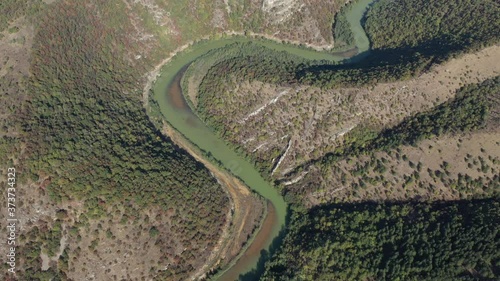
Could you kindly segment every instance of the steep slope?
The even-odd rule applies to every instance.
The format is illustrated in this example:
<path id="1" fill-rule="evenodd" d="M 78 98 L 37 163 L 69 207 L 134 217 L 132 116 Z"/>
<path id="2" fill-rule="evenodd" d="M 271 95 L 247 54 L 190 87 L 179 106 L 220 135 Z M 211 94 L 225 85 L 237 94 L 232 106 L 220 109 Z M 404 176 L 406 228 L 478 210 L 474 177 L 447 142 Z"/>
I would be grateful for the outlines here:
<path id="1" fill-rule="evenodd" d="M 392 280 L 496 280 L 499 276 L 498 270 L 499 248 L 498 227 L 494 224 L 499 218 L 500 204 L 498 200 L 490 199 L 486 200 L 458 201 L 429 203 L 384 203 L 380 204 L 366 203 L 353 205 L 349 204 L 319 207 L 296 215 L 291 224 L 291 231 L 281 251 L 267 267 L 263 280 Z"/>
<path id="2" fill-rule="evenodd" d="M 6 131 L 12 136 L 17 131 L 18 140 L 24 149 L 22 156 L 7 149 L 6 154 L 21 159 L 9 165 L 15 167 L 18 175 L 19 195 L 23 198 L 19 206 L 20 233 L 17 248 L 17 278 L 28 280 L 103 278 L 135 279 L 148 278 L 179 280 L 188 278 L 191 272 L 200 267 L 211 253 L 225 225 L 230 206 L 226 193 L 205 168 L 154 128 L 143 109 L 135 87 L 147 65 L 130 59 L 140 46 L 129 40 L 133 27 L 126 16 L 124 3 L 117 1 L 95 1 L 88 3 L 62 1 L 45 8 L 37 17 L 29 68 L 30 76 L 22 84 L 27 90 L 11 97 L 24 102 L 21 107 L 12 107 L 17 115 L 12 124 L 18 126 Z M 106 267 L 96 266 L 106 260 Z"/>
<path id="3" fill-rule="evenodd" d="M 275 84 L 260 77 L 250 70 L 240 75 L 237 67 L 232 68 L 229 63 L 220 63 L 227 68 L 213 73 L 228 73 L 223 77 L 209 75 L 201 85 L 200 95 L 197 100 L 198 110 L 205 120 L 220 132 L 226 140 L 238 147 L 262 166 L 263 171 L 270 174 L 288 146 L 289 152 L 274 175 L 279 178 L 300 165 L 334 150 L 343 144 L 345 134 L 356 128 L 368 128 L 375 132 L 396 124 L 407 117 L 435 106 L 453 97 L 458 89 L 465 84 L 474 83 L 499 75 L 500 68 L 496 62 L 500 57 L 500 48 L 496 45 L 477 52 L 465 55 L 434 67 L 428 72 L 413 79 L 362 87 L 343 87 L 331 89 L 304 85 Z M 286 76 L 287 69 L 293 69 L 285 62 L 270 64 L 276 79 Z M 264 60 L 252 60 L 251 63 L 258 64 Z"/>

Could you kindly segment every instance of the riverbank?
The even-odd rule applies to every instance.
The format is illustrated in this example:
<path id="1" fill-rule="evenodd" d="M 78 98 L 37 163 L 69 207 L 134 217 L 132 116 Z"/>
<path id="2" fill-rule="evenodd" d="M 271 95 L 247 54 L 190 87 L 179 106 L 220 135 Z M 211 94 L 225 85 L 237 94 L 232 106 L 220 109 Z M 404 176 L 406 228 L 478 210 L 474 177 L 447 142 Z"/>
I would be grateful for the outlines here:
<path id="1" fill-rule="evenodd" d="M 223 232 L 212 253 L 204 265 L 191 276 L 191 280 L 203 279 L 206 273 L 219 266 L 223 260 L 230 259 L 235 248 L 245 248 L 239 245 L 244 244 L 252 243 L 252 239 L 261 227 L 255 224 L 251 217 L 256 214 L 261 213 L 257 222 L 259 222 L 261 217 L 267 217 L 266 207 L 263 201 L 258 199 L 250 191 L 248 187 L 239 180 L 221 169 L 209 161 L 205 159 L 202 152 L 187 140 L 178 132 L 165 122 L 163 128 L 162 132 L 170 137 L 173 142 L 181 148 L 185 150 L 208 169 L 221 185 L 226 190 L 231 201 L 231 210 L 228 214 Z M 252 236 L 249 240 L 246 236 Z M 249 229 L 254 231 L 248 232 Z M 238 249 L 238 253 L 242 250 Z"/>
<path id="2" fill-rule="evenodd" d="M 262 177 L 252 162 L 247 160 L 227 145 L 225 141 L 217 137 L 213 130 L 205 125 L 191 109 L 188 105 L 178 102 L 184 99 L 182 89 L 173 91 L 171 87 L 174 81 L 189 64 L 208 52 L 238 42 L 243 43 L 252 42 L 276 51 L 284 51 L 311 60 L 326 60 L 334 62 L 346 59 L 344 53 L 340 56 L 336 54 L 318 52 L 302 46 L 282 44 L 282 40 L 259 39 L 243 37 L 239 34 L 232 33 L 227 39 L 224 34 L 215 40 L 200 40 L 196 42 L 191 42 L 179 48 L 147 75 L 147 81 L 143 94 L 144 105 L 150 114 L 151 110 L 148 99 L 150 94 L 154 100 L 154 107 L 161 115 L 154 116 L 157 126 L 160 120 L 165 120 L 172 128 L 164 132 L 171 137 L 177 133 L 181 135 L 202 153 L 197 156 L 200 162 L 210 169 L 220 170 L 219 165 L 225 170 L 229 171 L 232 177 L 247 185 L 254 191 L 271 202 L 270 209 L 275 211 L 275 219 L 269 223 L 269 216 L 264 220 L 262 230 L 258 232 L 255 240 L 249 246 L 248 250 L 242 251 L 241 258 L 235 259 L 234 266 L 216 276 L 219 280 L 232 280 L 250 272 L 253 278 L 258 278 L 258 272 L 262 269 L 265 262 L 274 252 L 285 230 L 285 225 L 288 212 L 288 206 L 284 199 L 274 186 Z M 196 271 L 196 275 L 209 268 L 209 264 Z M 172 95 L 181 95 L 182 97 L 172 99 Z M 188 150 L 189 154 L 195 152 Z M 221 239 L 228 236 L 222 235 Z"/>
<path id="3" fill-rule="evenodd" d="M 148 72 L 145 76 L 146 79 L 142 94 L 142 98 L 144 107 L 147 108 L 149 101 L 149 93 L 154 83 L 158 77 L 163 66 L 169 63 L 175 56 L 200 42 L 213 39 L 214 40 L 234 36 L 244 37 L 245 38 L 260 39 L 264 38 L 275 43 L 282 44 L 288 44 L 297 47 L 307 48 L 316 51 L 328 51 L 334 49 L 334 44 L 322 45 L 311 44 L 293 40 L 284 40 L 271 35 L 262 33 L 231 31 L 228 31 L 208 36 L 204 36 L 195 40 L 190 41 L 181 46 L 177 47 L 174 51 L 170 52 L 168 56 L 154 67 L 152 71 Z M 340 50 L 340 52 L 346 52 L 350 50 Z"/>
<path id="4" fill-rule="evenodd" d="M 265 198 L 271 201 L 276 211 L 276 220 L 269 234 L 261 244 L 265 250 L 271 245 L 272 241 L 284 227 L 287 210 L 287 205 L 277 190 L 259 175 L 251 163 L 242 158 L 222 141 L 214 135 L 212 130 L 194 115 L 188 106 L 179 106 L 178 101 L 175 105 L 171 97 L 173 91 L 178 95 L 183 95 L 179 90 L 172 91 L 170 87 L 175 78 L 184 67 L 203 54 L 212 49 L 221 47 L 236 42 L 247 42 L 251 40 L 239 38 L 240 39 L 223 39 L 215 41 L 201 42 L 172 58 L 168 66 L 163 68 L 160 75 L 154 84 L 152 93 L 154 101 L 153 106 L 162 115 L 155 114 L 149 105 L 148 112 L 151 118 L 158 127 L 159 120 L 165 120 L 177 131 L 202 151 L 209 161 L 221 166 Z M 243 273 L 253 269 L 256 265 L 260 258 L 260 249 L 255 256 L 246 256 L 238 261 L 245 265 L 239 268 L 244 268 Z"/>

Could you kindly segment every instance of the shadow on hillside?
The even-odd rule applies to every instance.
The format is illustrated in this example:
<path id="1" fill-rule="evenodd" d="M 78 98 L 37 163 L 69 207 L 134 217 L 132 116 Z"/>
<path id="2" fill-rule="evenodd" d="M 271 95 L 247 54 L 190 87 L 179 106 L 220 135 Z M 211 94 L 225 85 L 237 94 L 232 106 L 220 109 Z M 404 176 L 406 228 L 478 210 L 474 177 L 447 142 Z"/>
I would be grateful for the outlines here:
<path id="1" fill-rule="evenodd" d="M 277 251 L 281 245 L 287 233 L 286 227 L 290 224 L 291 213 L 290 206 L 288 206 L 287 213 L 285 220 L 285 227 L 282 228 L 277 236 L 273 240 L 270 245 L 269 250 L 261 250 L 259 259 L 256 268 L 252 269 L 251 271 L 246 273 L 239 276 L 239 281 L 253 281 L 257 280 L 261 277 L 265 270 L 265 266 L 266 262 L 270 260 L 270 259 Z"/>

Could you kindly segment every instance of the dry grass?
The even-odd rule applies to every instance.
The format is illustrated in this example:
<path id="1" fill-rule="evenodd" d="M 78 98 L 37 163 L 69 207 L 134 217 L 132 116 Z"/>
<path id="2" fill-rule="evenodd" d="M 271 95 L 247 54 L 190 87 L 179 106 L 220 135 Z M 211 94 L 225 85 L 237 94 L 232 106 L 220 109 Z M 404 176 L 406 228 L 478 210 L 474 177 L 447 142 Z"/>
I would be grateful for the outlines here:
<path id="1" fill-rule="evenodd" d="M 228 117 L 224 127 L 226 136 L 228 140 L 245 148 L 245 152 L 262 161 L 275 164 L 278 158 L 285 150 L 291 138 L 291 148 L 280 168 L 281 174 L 285 173 L 308 160 L 318 158 L 342 144 L 342 136 L 356 126 L 365 125 L 380 129 L 396 124 L 406 117 L 433 107 L 453 97 L 457 89 L 466 84 L 479 82 L 499 74 L 500 46 L 493 46 L 475 53 L 466 55 L 435 67 L 429 72 L 413 80 L 381 84 L 372 87 L 325 90 L 314 87 L 304 87 L 289 88 L 258 82 L 241 82 L 236 78 L 230 79 L 225 92 L 217 93 L 224 102 L 220 114 Z M 280 96 L 276 103 L 267 103 Z M 251 114 L 263 107 L 257 114 Z M 279 96 L 285 90 L 286 94 Z"/>
<path id="2" fill-rule="evenodd" d="M 340 161 L 333 166 L 322 171 L 313 166 L 302 182 L 289 187 L 292 189 L 301 187 L 309 182 L 321 183 L 316 188 L 309 184 L 310 189 L 304 195 L 304 204 L 310 206 L 332 201 L 345 202 L 373 200 L 377 201 L 388 200 L 403 201 L 413 199 L 455 200 L 491 194 L 498 191 L 490 181 L 496 175 L 500 174 L 500 131 L 495 131 L 474 133 L 444 137 L 422 141 L 417 147 L 403 146 L 388 153 L 384 152 L 378 152 L 371 156 L 362 156 Z M 458 183 L 459 174 L 469 177 L 473 180 L 483 179 L 480 186 L 469 185 L 466 189 Z M 383 169 L 376 169 L 377 164 L 382 162 Z"/>

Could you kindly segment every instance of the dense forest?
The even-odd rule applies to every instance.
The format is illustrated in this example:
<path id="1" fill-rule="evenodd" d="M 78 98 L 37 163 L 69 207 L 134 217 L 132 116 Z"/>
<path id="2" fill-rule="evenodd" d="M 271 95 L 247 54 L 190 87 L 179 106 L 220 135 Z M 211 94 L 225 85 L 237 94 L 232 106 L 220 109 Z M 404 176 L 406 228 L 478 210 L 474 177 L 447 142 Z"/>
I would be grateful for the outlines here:
<path id="1" fill-rule="evenodd" d="M 127 93 L 138 78 L 141 68 L 134 68 L 121 58 L 123 54 L 119 46 L 130 44 L 125 35 L 127 26 L 103 22 L 97 12 L 81 5 L 64 2 L 53 7 L 51 12 L 40 17 L 32 54 L 32 79 L 30 83 L 30 99 L 24 110 L 23 129 L 29 142 L 27 157 L 24 161 L 29 164 L 26 171 L 33 181 L 45 180 L 45 188 L 55 202 L 74 200 L 83 202 L 85 213 L 78 218 L 83 225 L 90 219 L 97 219 L 108 216 L 115 206 L 125 207 L 130 217 L 139 210 L 156 206 L 173 213 L 172 222 L 173 228 L 163 235 L 176 237 L 186 249 L 158 278 L 183 279 L 193 268 L 192 263 L 202 255 L 207 255 L 219 236 L 229 205 L 228 198 L 220 186 L 203 166 L 161 134 L 149 121 L 140 101 Z M 20 248 L 19 255 L 32 257 L 30 247 L 43 248 L 51 254 L 50 240 L 59 245 L 60 227 L 48 225 L 44 229 L 50 233 L 58 229 L 58 233 L 47 238 L 35 229 L 29 233 L 31 242 Z M 26 259 L 24 280 L 38 280 L 49 273 L 40 273 L 40 259 Z M 104 0 L 95 5 L 107 5 Z M 116 20 L 120 17 L 110 17 L 109 21 Z"/>
<path id="2" fill-rule="evenodd" d="M 436 0 L 432 1 L 420 0 L 407 0 L 401 1 L 381 0 L 376 2 L 367 14 L 365 27 L 373 49 L 415 48 L 429 50 L 437 55 L 441 55 L 445 52 L 453 53 L 459 50 L 466 50 L 478 48 L 493 43 L 498 39 L 500 27 L 500 4 L 493 0 Z"/>
<path id="3" fill-rule="evenodd" d="M 279 252 L 268 265 L 262 280 L 497 280 L 500 276 L 499 268 L 500 256 L 500 240 L 497 223 L 500 218 L 500 203 L 497 198 L 486 200 L 425 203 L 372 203 L 333 205 L 328 205 L 294 214 L 290 227 L 290 232 Z"/>

